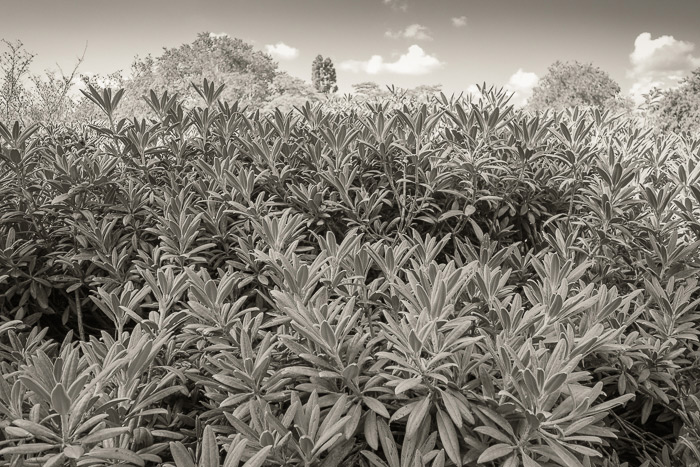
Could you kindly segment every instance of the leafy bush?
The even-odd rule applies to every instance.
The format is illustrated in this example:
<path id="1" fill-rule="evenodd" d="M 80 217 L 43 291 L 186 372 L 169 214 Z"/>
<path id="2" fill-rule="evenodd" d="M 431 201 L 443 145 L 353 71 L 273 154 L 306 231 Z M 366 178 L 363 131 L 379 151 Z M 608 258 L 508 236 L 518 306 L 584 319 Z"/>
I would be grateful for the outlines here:
<path id="1" fill-rule="evenodd" d="M 662 91 L 657 88 L 653 89 L 645 98 L 646 116 L 658 128 L 665 131 L 688 132 L 696 135 L 700 134 L 700 87 L 700 67 L 680 82 L 677 87 Z"/>
<path id="2" fill-rule="evenodd" d="M 359 465 L 381 467 L 476 465 L 551 466 L 691 465 L 700 461 L 700 405 L 698 397 L 698 281 L 700 141 L 668 133 L 661 136 L 598 110 L 531 115 L 511 109 L 504 94 L 487 90 L 479 103 L 441 98 L 431 103 L 330 111 L 308 104 L 291 113 L 264 116 L 218 99 L 223 89 L 206 81 L 195 88 L 204 104 L 189 110 L 167 93 L 144 98 L 155 116 L 148 120 L 118 120 L 115 113 L 123 92 L 90 88 L 86 95 L 103 111 L 106 123 L 83 128 L 0 126 L 0 368 L 0 465 L 322 466 Z"/>
<path id="3" fill-rule="evenodd" d="M 632 101 L 620 94 L 620 85 L 612 79 L 608 73 L 590 63 L 555 61 L 548 69 L 547 73 L 533 90 L 533 93 L 527 104 L 531 109 L 541 111 L 549 109 L 562 110 L 566 108 L 577 106 L 590 106 L 602 108 L 631 111 L 633 107 Z"/>

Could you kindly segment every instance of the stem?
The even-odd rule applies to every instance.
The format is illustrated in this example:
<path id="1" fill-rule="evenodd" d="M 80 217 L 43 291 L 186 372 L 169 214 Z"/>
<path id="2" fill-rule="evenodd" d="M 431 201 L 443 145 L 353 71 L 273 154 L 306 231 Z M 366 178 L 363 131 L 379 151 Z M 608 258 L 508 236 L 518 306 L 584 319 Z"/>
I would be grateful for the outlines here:
<path id="1" fill-rule="evenodd" d="M 82 309 L 80 299 L 79 289 L 75 289 L 74 294 L 76 306 L 76 311 L 78 323 L 78 328 L 80 340 L 83 341 L 85 340 L 85 335 L 83 322 Z M 76 255 L 78 250 L 77 237 L 77 224 L 76 226 L 77 218 L 73 225 L 73 255 Z M 76 268 L 77 272 L 77 264 L 73 263 Z M 75 212 L 79 212 L 79 209 L 75 209 Z"/>
<path id="2" fill-rule="evenodd" d="M 368 326 L 370 331 L 370 335 L 371 339 L 375 339 L 375 334 L 373 325 L 374 325 L 372 317 L 373 311 L 373 310 L 368 307 L 363 307 L 363 311 L 365 312 L 367 318 Z"/>
<path id="3" fill-rule="evenodd" d="M 573 212 L 574 203 L 574 199 L 578 183 L 578 173 L 574 168 L 573 175 L 574 181 L 571 189 L 569 206 L 567 218 L 567 222 L 569 230 L 571 229 L 571 219 Z"/>
<path id="4" fill-rule="evenodd" d="M 401 220 L 399 229 L 402 233 L 404 228 L 406 219 L 407 183 L 407 170 L 408 164 L 407 157 L 408 156 L 404 157 L 402 162 L 403 166 L 403 184 L 402 189 L 401 212 Z"/>
<path id="5" fill-rule="evenodd" d="M 82 311 L 80 299 L 79 289 L 75 289 L 74 293 L 76 305 L 76 311 L 78 323 L 78 328 L 79 336 L 81 341 L 85 341 L 85 333 L 84 328 Z"/>

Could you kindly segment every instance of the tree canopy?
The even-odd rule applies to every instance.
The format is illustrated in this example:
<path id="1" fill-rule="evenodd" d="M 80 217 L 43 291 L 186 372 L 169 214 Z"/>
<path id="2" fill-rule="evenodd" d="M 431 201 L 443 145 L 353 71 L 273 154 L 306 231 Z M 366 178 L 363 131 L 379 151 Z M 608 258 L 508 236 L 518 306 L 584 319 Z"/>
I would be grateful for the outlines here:
<path id="1" fill-rule="evenodd" d="M 25 86 L 24 78 L 29 75 L 29 71 L 34 55 L 25 49 L 21 41 L 11 42 L 3 39 L 0 43 L 5 49 L 0 56 L 0 117 L 6 121 L 22 119 L 23 110 L 29 106 L 30 97 Z"/>
<path id="2" fill-rule="evenodd" d="M 370 81 L 366 81 L 350 85 L 352 86 L 354 95 L 362 97 L 371 98 L 385 96 L 387 93 L 386 89 L 382 89 L 377 83 Z"/>
<path id="3" fill-rule="evenodd" d="M 191 86 L 191 82 L 199 82 L 205 77 L 219 85 L 224 83 L 225 89 L 220 99 L 230 101 L 239 101 L 244 105 L 261 104 L 271 97 L 273 82 L 277 73 L 277 64 L 268 54 L 256 50 L 249 44 L 240 39 L 223 36 L 214 36 L 206 32 L 199 34 L 192 43 L 173 48 L 165 48 L 161 56 L 154 58 L 150 55 L 142 59 L 137 58 L 132 66 L 132 78 L 124 82 L 126 88 L 125 105 L 131 104 L 145 110 L 141 104 L 136 102 L 151 89 L 176 93 L 189 105 L 200 103 L 198 96 Z"/>
<path id="4" fill-rule="evenodd" d="M 229 102 L 237 101 L 243 106 L 269 111 L 275 108 L 287 111 L 308 101 L 318 101 L 319 94 L 310 83 L 278 70 L 278 64 L 267 53 L 253 49 L 252 45 L 240 39 L 203 32 L 191 43 L 172 48 L 165 48 L 160 56 L 135 57 L 127 78 L 119 71 L 106 75 L 78 75 L 77 70 L 82 60 L 82 56 L 69 74 L 48 70 L 42 75 L 34 75 L 29 70 L 35 55 L 26 50 L 21 42 L 0 41 L 0 113 L 0 121 L 20 120 L 24 123 L 35 122 L 51 123 L 74 121 L 91 121 L 102 116 L 92 103 L 72 90 L 74 85 L 82 83 L 82 87 L 125 89 L 125 94 L 117 109 L 116 117 L 146 117 L 152 113 L 143 98 L 152 90 L 159 94 L 167 90 L 170 95 L 177 94 L 186 107 L 200 106 L 203 102 L 191 83 L 201 83 L 204 78 L 218 85 L 225 85 L 219 99 Z M 322 62 L 324 81 L 335 89 L 335 71 L 329 58 Z"/>
<path id="5" fill-rule="evenodd" d="M 620 94 L 620 86 L 603 70 L 588 63 L 555 61 L 549 68 L 546 75 L 540 80 L 528 102 L 528 106 L 533 110 L 539 111 L 549 109 L 560 110 L 567 107 L 582 106 L 602 107 L 611 102 Z"/>
<path id="6" fill-rule="evenodd" d="M 336 84 L 336 70 L 330 58 L 325 58 L 321 55 L 318 55 L 312 63 L 312 82 L 315 89 L 320 92 L 325 93 L 332 93 L 337 92 L 338 88 Z"/>
<path id="7" fill-rule="evenodd" d="M 278 108 L 283 112 L 291 111 L 295 107 L 299 107 L 308 101 L 314 102 L 319 98 L 314 87 L 303 80 L 292 76 L 285 72 L 278 72 L 273 80 L 272 85 L 271 99 L 266 104 L 264 109 L 268 111 Z"/>
<path id="8" fill-rule="evenodd" d="M 656 90 L 650 94 L 647 100 L 647 107 L 653 122 L 661 129 L 667 131 L 699 133 L 700 129 L 700 67 L 682 81 L 678 87 L 664 91 Z"/>

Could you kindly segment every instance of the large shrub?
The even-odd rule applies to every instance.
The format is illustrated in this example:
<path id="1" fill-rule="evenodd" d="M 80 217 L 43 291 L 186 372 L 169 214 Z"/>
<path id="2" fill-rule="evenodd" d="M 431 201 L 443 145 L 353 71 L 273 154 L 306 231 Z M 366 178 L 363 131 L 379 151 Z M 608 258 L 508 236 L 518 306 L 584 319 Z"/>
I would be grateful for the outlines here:
<path id="1" fill-rule="evenodd" d="M 528 101 L 528 106 L 534 110 L 543 111 L 548 109 L 561 110 L 576 106 L 588 106 L 600 108 L 609 105 L 621 108 L 620 86 L 603 70 L 589 63 L 556 61 L 548 69 L 546 74 L 533 90 L 533 94 Z"/>
<path id="2" fill-rule="evenodd" d="M 700 141 L 668 134 L 660 136 L 596 110 L 530 115 L 506 107 L 504 95 L 490 90 L 478 104 L 443 98 L 424 104 L 329 112 L 308 104 L 291 113 L 264 116 L 218 100 L 222 89 L 207 82 L 195 88 L 203 104 L 190 110 L 169 94 L 148 94 L 152 120 L 115 119 L 122 92 L 90 90 L 89 96 L 104 113 L 106 124 L 80 129 L 0 126 L 0 369 L 0 465 L 66 465 L 287 466 L 600 465 L 688 465 L 700 461 L 698 389 L 698 164 Z"/>
<path id="3" fill-rule="evenodd" d="M 648 96 L 646 104 L 649 119 L 662 131 L 671 131 L 679 133 L 688 132 L 700 136 L 700 68 L 695 70 L 687 77 L 681 81 L 677 87 L 661 91 L 657 89 Z"/>

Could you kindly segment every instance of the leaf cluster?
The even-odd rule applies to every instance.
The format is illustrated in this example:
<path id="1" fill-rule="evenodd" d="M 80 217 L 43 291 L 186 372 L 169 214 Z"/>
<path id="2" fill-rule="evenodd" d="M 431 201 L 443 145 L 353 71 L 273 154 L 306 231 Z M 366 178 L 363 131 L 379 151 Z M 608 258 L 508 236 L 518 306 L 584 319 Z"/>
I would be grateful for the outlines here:
<path id="1" fill-rule="evenodd" d="M 514 110 L 503 93 L 483 88 L 479 103 L 440 96 L 431 102 L 330 111 L 318 104 L 266 115 L 220 99 L 225 88 L 207 81 L 193 86 L 200 104 L 191 108 L 171 94 L 150 92 L 143 99 L 155 116 L 147 121 L 117 117 L 123 91 L 89 88 L 85 93 L 108 122 L 80 129 L 0 124 L 0 466 L 144 465 L 227 467 L 354 465 L 384 467 L 509 465 L 554 466 L 690 465 L 699 461 L 700 411 L 698 404 L 698 281 L 700 140 L 668 133 L 663 136 L 597 109 L 535 114 Z"/>

